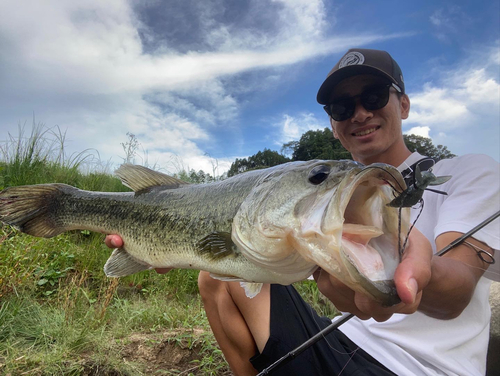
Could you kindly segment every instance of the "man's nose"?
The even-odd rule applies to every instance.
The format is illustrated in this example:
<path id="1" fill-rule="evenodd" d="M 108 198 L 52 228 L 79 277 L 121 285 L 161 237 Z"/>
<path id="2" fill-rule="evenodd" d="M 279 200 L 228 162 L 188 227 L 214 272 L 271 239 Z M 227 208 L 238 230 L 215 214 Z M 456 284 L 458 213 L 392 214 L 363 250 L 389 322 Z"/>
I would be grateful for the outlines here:
<path id="1" fill-rule="evenodd" d="M 369 119 L 373 118 L 373 113 L 368 110 L 367 111 L 358 99 L 356 102 L 354 113 L 352 117 L 351 118 L 351 122 L 354 123 L 362 123 Z"/>

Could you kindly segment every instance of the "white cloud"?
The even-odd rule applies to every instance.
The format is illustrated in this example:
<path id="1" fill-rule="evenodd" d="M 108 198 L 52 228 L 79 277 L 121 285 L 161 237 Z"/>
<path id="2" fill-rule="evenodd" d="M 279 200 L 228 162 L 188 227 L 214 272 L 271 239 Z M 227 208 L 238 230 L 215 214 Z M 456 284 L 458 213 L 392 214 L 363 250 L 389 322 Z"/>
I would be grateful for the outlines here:
<path id="1" fill-rule="evenodd" d="M 281 120 L 275 123 L 275 127 L 279 130 L 279 135 L 275 143 L 279 145 L 292 141 L 296 141 L 299 140 L 302 134 L 310 130 L 322 129 L 329 125 L 324 121 L 320 121 L 311 113 L 300 113 L 295 116 L 284 114 Z M 324 118 L 326 119 L 326 113 Z"/>
<path id="2" fill-rule="evenodd" d="M 431 15 L 429 19 L 432 24 L 436 26 L 440 26 L 441 25 L 443 21 L 442 22 L 441 10 L 437 10 Z"/>
<path id="3" fill-rule="evenodd" d="M 283 32 L 287 34 L 285 39 L 294 39 L 303 38 L 310 39 L 322 37 L 322 34 L 327 25 L 327 23 L 325 19 L 326 13 L 323 1 L 317 0 L 273 0 L 274 2 L 283 4 L 285 10 L 279 13 L 279 17 L 284 27 L 282 28 Z M 300 29 L 300 33 L 296 32 Z"/>
<path id="4" fill-rule="evenodd" d="M 411 100 L 412 108 L 408 122 L 413 123 L 426 124 L 439 123 L 442 127 L 448 125 L 453 127 L 457 126 L 456 120 L 464 117 L 467 113 L 467 107 L 460 98 L 456 98 L 457 94 L 457 89 L 451 88 L 438 88 L 426 83 L 422 92 L 412 95 Z"/>
<path id="5" fill-rule="evenodd" d="M 21 62 L 17 71 L 19 77 L 27 72 L 34 72 L 30 79 L 37 80 L 41 87 L 61 90 L 108 94 L 127 91 L 162 90 L 174 90 L 192 86 L 193 82 L 212 80 L 223 75 L 238 73 L 245 70 L 294 63 L 318 54 L 328 53 L 319 42 L 304 45 L 320 32 L 322 24 L 318 6 L 284 2 L 283 18 L 278 36 L 270 39 L 263 37 L 258 44 L 252 40 L 252 34 L 235 32 L 231 29 L 223 35 L 224 42 L 219 43 L 219 48 L 206 52 L 191 51 L 181 54 L 171 49 L 162 54 L 148 55 L 143 53 L 134 15 L 126 2 L 117 0 L 109 2 L 90 1 L 82 3 L 39 2 L 33 10 L 20 10 L 16 3 L 7 1 L 0 8 L 1 13 L 9 15 L 0 27 L 1 32 L 12 41 L 11 46 Z M 219 33 L 229 26 L 216 24 L 209 32 Z M 297 24 L 307 29 L 297 29 Z"/>
<path id="6" fill-rule="evenodd" d="M 429 20 L 433 28 L 434 35 L 442 42 L 450 42 L 452 38 L 457 36 L 459 33 L 472 25 L 472 18 L 458 5 L 451 3 L 444 7 L 435 10 L 429 18 Z"/>
<path id="7" fill-rule="evenodd" d="M 406 134 L 413 134 L 419 136 L 428 138 L 430 137 L 429 134 L 430 128 L 426 126 L 416 126 L 418 127 L 413 127 L 407 131 L 403 132 Z"/>
<path id="8" fill-rule="evenodd" d="M 493 78 L 488 76 L 484 67 L 479 69 L 471 69 L 465 76 L 465 81 L 462 88 L 464 97 L 468 98 L 473 102 L 489 104 L 488 103 L 494 104 L 498 102 L 499 92 L 500 86 L 498 81 Z"/>
<path id="9" fill-rule="evenodd" d="M 500 101 L 500 86 L 498 74 L 492 76 L 487 74 L 487 70 L 494 68 L 498 69 L 498 64 L 492 63 L 495 59 L 478 59 L 484 61 L 483 66 L 477 67 L 463 66 L 451 71 L 443 72 L 444 80 L 438 84 L 426 83 L 420 92 L 410 93 L 411 107 L 410 117 L 406 122 L 410 124 L 421 123 L 439 130 L 459 128 L 467 126 L 477 112 L 484 109 L 488 113 L 498 117 L 498 109 Z"/>
<path id="10" fill-rule="evenodd" d="M 404 123 L 404 128 L 411 128 L 407 133 L 416 128 L 421 130 L 426 129 L 427 134 L 437 144 L 444 144 L 454 153 L 461 154 L 463 150 L 471 150 L 478 153 L 490 150 L 497 150 L 500 142 L 500 79 L 499 74 L 498 46 L 481 52 L 471 52 L 471 59 L 463 62 L 451 71 L 448 66 L 436 71 L 434 76 L 443 78 L 439 81 L 425 83 L 421 90 L 409 94 L 411 102 L 410 118 Z"/>

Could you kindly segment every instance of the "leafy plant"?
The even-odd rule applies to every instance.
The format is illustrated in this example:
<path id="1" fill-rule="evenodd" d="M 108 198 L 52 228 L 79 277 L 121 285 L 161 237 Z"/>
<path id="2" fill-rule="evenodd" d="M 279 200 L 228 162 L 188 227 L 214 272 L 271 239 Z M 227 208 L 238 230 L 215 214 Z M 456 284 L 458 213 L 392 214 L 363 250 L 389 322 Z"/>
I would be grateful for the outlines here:
<path id="1" fill-rule="evenodd" d="M 61 253 L 42 254 L 42 258 L 47 258 L 47 263 L 43 265 L 39 265 L 35 271 L 35 274 L 38 278 L 37 285 L 42 291 L 43 295 L 48 296 L 55 292 L 59 284 L 60 279 L 66 277 L 69 271 L 74 270 L 74 255 L 66 251 L 59 252 Z M 57 239 L 63 243 L 68 242 L 67 238 L 62 237 Z"/>

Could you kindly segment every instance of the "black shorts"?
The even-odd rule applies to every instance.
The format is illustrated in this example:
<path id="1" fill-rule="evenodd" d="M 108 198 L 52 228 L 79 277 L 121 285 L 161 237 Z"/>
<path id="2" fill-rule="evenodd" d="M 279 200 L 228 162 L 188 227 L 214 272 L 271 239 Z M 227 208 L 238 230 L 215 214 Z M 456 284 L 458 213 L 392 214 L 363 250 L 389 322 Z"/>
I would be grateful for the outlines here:
<path id="1" fill-rule="evenodd" d="M 326 317 L 320 317 L 301 297 L 293 286 L 271 285 L 271 300 L 270 337 L 262 353 L 258 353 L 249 360 L 257 370 L 261 371 L 297 347 L 324 328 L 331 324 L 331 320 Z M 270 375 L 300 376 L 315 375 L 396 375 L 361 349 L 339 330 L 335 330 L 319 341 L 285 365 L 274 370 Z"/>

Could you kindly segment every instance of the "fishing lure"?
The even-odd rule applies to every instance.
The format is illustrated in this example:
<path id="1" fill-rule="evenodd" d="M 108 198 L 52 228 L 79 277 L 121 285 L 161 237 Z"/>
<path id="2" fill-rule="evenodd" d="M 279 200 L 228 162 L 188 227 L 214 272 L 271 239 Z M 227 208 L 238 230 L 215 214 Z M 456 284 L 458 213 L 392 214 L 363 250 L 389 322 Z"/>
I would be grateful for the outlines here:
<path id="1" fill-rule="evenodd" d="M 403 191 L 400 195 L 396 197 L 390 202 L 387 205 L 391 207 L 412 207 L 421 201 L 424 191 L 427 190 L 440 194 L 447 195 L 447 193 L 445 192 L 428 188 L 428 186 L 433 186 L 442 184 L 448 181 L 452 177 L 448 175 L 435 177 L 431 170 L 421 171 L 419 166 L 417 165 L 415 169 L 415 178 L 413 184 L 410 184 L 407 189 Z"/>

